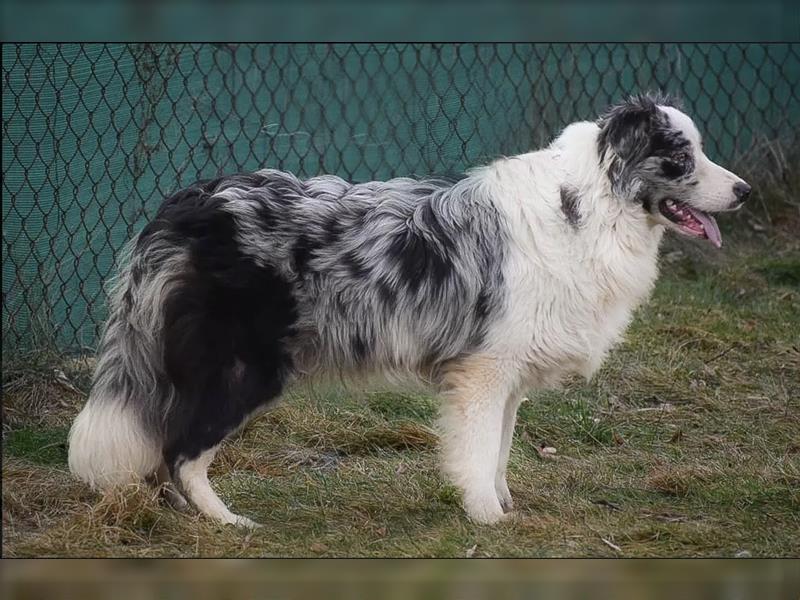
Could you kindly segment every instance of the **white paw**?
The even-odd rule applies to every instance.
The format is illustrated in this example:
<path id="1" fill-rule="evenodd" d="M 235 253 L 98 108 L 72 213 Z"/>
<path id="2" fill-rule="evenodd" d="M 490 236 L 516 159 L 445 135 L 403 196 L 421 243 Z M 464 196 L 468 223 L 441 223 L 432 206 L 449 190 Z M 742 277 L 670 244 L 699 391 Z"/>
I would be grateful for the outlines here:
<path id="1" fill-rule="evenodd" d="M 464 507 L 470 519 L 478 523 L 485 524 L 494 524 L 504 518 L 504 512 L 496 493 L 492 489 L 492 493 L 474 494 L 465 493 L 464 500 Z"/>
<path id="2" fill-rule="evenodd" d="M 234 515 L 235 518 L 233 519 L 232 524 L 238 527 L 249 529 L 257 529 L 263 527 L 262 525 L 246 517 L 238 515 Z"/>
<path id="3" fill-rule="evenodd" d="M 513 500 L 506 481 L 503 479 L 496 483 L 496 491 L 498 499 L 504 512 L 507 513 L 511 512 L 513 508 Z"/>

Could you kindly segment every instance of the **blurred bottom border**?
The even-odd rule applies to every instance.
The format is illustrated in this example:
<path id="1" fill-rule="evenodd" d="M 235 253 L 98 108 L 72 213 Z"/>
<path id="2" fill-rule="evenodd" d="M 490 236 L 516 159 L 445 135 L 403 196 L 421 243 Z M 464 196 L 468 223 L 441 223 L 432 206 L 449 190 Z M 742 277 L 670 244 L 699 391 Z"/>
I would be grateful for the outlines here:
<path id="1" fill-rule="evenodd" d="M 40 598 L 79 598 L 83 600 L 112 596 L 117 600 L 137 600 L 145 598 L 207 600 L 302 600 L 308 598 L 442 598 L 458 600 L 509 598 L 673 599 L 711 598 L 728 599 L 800 599 L 800 564 L 796 561 L 774 560 L 517 560 L 301 560 L 279 559 L 253 560 L 133 560 L 36 560 L 4 560 L 0 566 L 3 596 L 8 600 Z"/>

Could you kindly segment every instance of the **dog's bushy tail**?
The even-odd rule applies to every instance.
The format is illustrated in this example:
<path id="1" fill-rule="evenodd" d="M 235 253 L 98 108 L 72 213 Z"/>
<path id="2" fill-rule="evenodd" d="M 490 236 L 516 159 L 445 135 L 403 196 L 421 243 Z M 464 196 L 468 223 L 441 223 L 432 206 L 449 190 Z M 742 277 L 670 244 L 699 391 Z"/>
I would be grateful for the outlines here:
<path id="1" fill-rule="evenodd" d="M 118 277 L 110 297 L 109 316 L 101 342 L 91 392 L 87 402 L 73 423 L 69 436 L 69 468 L 74 475 L 96 489 L 104 489 L 137 481 L 154 473 L 161 464 L 164 434 L 164 416 L 168 412 L 173 390 L 163 372 L 163 303 L 180 270 L 182 254 L 173 246 L 151 244 L 148 249 L 136 248 L 135 243 L 127 251 L 128 258 Z"/>

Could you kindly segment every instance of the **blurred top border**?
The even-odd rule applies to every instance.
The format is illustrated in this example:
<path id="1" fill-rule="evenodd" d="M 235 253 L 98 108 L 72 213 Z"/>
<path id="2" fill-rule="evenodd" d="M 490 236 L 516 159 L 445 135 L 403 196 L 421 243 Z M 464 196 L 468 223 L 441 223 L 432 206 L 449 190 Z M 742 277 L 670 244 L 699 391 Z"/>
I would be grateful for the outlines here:
<path id="1" fill-rule="evenodd" d="M 238 41 L 445 41 L 636 42 L 795 42 L 800 41 L 800 4 L 795 0 L 637 0 L 413 0 L 402 2 L 375 0 L 350 0 L 342 2 L 323 0 L 2 0 L 1 39 L 5 42 L 68 41 Z"/>

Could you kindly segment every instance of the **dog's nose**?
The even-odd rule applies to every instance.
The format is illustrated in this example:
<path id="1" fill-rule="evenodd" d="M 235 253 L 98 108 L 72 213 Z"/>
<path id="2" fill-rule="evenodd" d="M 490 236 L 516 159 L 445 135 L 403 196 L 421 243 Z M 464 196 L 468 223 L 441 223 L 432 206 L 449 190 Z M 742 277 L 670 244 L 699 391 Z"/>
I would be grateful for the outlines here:
<path id="1" fill-rule="evenodd" d="M 749 196 L 752 188 L 749 184 L 740 181 L 734 184 L 733 191 L 738 201 L 741 203 L 745 202 Z"/>

